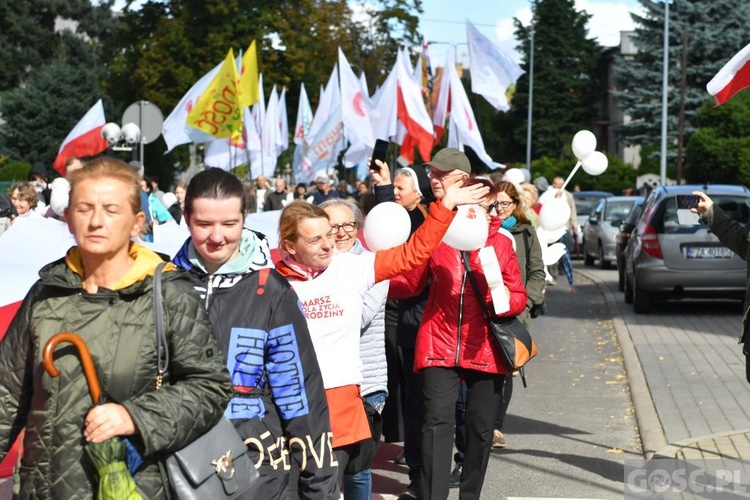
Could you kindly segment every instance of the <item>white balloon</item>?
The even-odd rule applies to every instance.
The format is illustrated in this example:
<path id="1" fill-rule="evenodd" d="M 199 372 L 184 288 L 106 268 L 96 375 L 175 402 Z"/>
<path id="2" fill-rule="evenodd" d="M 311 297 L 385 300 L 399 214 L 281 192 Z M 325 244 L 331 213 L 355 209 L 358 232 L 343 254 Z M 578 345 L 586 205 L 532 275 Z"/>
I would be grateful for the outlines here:
<path id="1" fill-rule="evenodd" d="M 447 231 L 442 241 L 448 245 L 459 250 L 464 250 L 468 251 L 482 248 L 485 244 L 488 236 L 489 228 L 484 209 L 478 205 L 462 205 L 457 208 L 457 213 Z"/>
<path id="2" fill-rule="evenodd" d="M 542 206 L 549 201 L 555 198 L 556 195 L 559 190 L 552 187 L 550 187 L 543 193 L 542 193 L 538 200 L 538 203 L 542 205 Z"/>
<path id="3" fill-rule="evenodd" d="M 593 133 L 587 130 L 582 130 L 576 133 L 572 141 L 572 149 L 575 156 L 580 160 L 582 160 L 587 157 L 595 151 L 597 143 L 596 138 Z"/>
<path id="4" fill-rule="evenodd" d="M 567 232 L 567 228 L 563 226 L 553 231 L 546 231 L 541 227 L 537 227 L 537 236 L 541 244 L 543 242 L 548 245 L 558 242 L 563 235 Z"/>
<path id="5" fill-rule="evenodd" d="M 391 248 L 406 242 L 409 236 L 411 227 L 410 219 L 406 209 L 394 202 L 385 202 L 377 205 L 371 210 L 366 218 L 363 232 L 368 248 L 372 251 L 376 251 Z"/>
<path id="6" fill-rule="evenodd" d="M 503 176 L 503 180 L 516 184 L 521 184 L 525 182 L 525 175 L 520 169 L 516 168 L 512 168 L 505 171 Z"/>
<path id="7" fill-rule="evenodd" d="M 543 204 L 540 213 L 540 225 L 547 231 L 554 231 L 565 225 L 569 221 L 571 214 L 571 209 L 567 202 L 561 198 L 555 198 Z"/>
<path id="8" fill-rule="evenodd" d="M 597 176 L 603 173 L 608 168 L 608 158 L 601 152 L 595 151 L 582 160 L 582 167 L 586 173 L 593 176 Z"/>

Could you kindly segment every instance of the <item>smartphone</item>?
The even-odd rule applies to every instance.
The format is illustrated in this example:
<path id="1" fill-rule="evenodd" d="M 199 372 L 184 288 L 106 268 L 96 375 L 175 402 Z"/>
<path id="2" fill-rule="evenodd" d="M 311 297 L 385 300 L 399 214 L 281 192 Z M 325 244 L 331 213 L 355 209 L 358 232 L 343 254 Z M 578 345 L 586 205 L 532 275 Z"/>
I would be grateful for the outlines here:
<path id="1" fill-rule="evenodd" d="M 385 162 L 387 153 L 391 142 L 381 139 L 377 139 L 372 152 L 371 159 L 370 168 L 373 170 L 380 170 L 380 168 L 375 162 L 375 160 L 379 160 Z"/>
<path id="2" fill-rule="evenodd" d="M 700 198 L 696 195 L 676 195 L 677 209 L 688 209 L 697 208 L 700 201 Z"/>

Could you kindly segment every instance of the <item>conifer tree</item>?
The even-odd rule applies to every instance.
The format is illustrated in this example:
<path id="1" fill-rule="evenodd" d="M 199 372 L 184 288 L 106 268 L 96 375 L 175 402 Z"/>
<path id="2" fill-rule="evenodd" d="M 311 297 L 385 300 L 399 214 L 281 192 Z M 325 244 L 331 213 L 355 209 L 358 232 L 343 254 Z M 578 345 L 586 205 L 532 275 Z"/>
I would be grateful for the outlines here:
<path id="1" fill-rule="evenodd" d="M 587 24 L 591 16 L 585 12 L 576 10 L 574 0 L 537 0 L 533 2 L 534 52 L 533 112 L 532 123 L 532 158 L 547 156 L 559 158 L 564 155 L 574 134 L 581 129 L 591 129 L 594 121 L 596 103 L 602 91 L 597 78 L 601 49 L 595 40 L 588 38 Z M 516 34 L 523 57 L 523 68 L 527 73 L 518 80 L 510 113 L 514 127 L 512 134 L 514 142 L 508 150 L 510 158 L 505 160 L 523 161 L 525 157 L 529 85 L 529 71 L 531 26 L 522 26 L 519 20 L 515 19 Z M 496 133 L 508 133 L 499 129 Z"/>
<path id="2" fill-rule="evenodd" d="M 695 116 L 700 106 L 710 98 L 706 90 L 706 84 L 726 62 L 748 42 L 746 25 L 750 9 L 750 4 L 743 0 L 672 0 L 669 9 L 668 133 L 668 143 L 673 154 L 678 134 L 679 104 L 682 69 L 681 61 L 683 29 L 688 32 L 686 76 L 685 123 L 686 141 L 696 129 Z M 624 144 L 638 144 L 645 147 L 659 145 L 661 138 L 663 35 L 665 10 L 663 1 L 639 0 L 645 12 L 643 16 L 632 14 L 636 25 L 634 42 L 638 53 L 631 59 L 620 58 L 617 64 L 617 99 L 621 108 L 632 120 L 616 130 Z"/>

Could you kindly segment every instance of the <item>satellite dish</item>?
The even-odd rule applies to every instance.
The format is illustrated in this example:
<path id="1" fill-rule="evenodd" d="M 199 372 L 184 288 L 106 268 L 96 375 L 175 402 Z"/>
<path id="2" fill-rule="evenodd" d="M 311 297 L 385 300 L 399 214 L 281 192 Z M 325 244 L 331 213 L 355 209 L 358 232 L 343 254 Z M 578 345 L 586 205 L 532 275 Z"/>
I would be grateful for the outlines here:
<path id="1" fill-rule="evenodd" d="M 152 142 L 160 136 L 163 123 L 163 115 L 159 108 L 154 104 L 148 101 L 142 100 L 131 104 L 124 112 L 121 123 L 125 124 L 130 123 L 134 123 L 140 127 L 142 143 L 147 144 Z"/>

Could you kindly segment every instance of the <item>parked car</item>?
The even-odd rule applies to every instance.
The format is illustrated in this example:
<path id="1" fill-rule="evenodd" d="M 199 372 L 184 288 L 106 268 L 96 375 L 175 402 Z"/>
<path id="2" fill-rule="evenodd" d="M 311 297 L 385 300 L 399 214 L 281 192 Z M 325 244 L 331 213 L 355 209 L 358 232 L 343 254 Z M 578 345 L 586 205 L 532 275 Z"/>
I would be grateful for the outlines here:
<path id="1" fill-rule="evenodd" d="M 600 200 L 590 215 L 583 231 L 583 253 L 584 265 L 589 266 L 593 265 L 595 260 L 598 260 L 600 269 L 608 269 L 612 262 L 616 262 L 616 241 L 619 231 L 619 227 L 639 197 L 631 196 L 612 196 Z"/>
<path id="2" fill-rule="evenodd" d="M 616 241 L 616 250 L 615 248 L 618 274 L 618 287 L 619 291 L 624 291 L 625 271 L 625 262 L 624 258 L 625 248 L 642 210 L 645 201 L 645 197 L 638 197 L 631 210 L 619 228 L 619 232 Z"/>
<path id="3" fill-rule="evenodd" d="M 613 196 L 613 194 L 605 191 L 582 191 L 578 192 L 572 192 L 576 208 L 576 214 L 578 222 L 577 233 L 575 243 L 576 248 L 570 251 L 571 255 L 577 258 L 581 258 L 583 254 L 582 250 L 583 236 L 583 231 L 590 215 L 594 208 L 601 199 Z"/>
<path id="4" fill-rule="evenodd" d="M 625 274 L 624 291 L 626 303 L 632 303 L 636 313 L 647 313 L 655 302 L 672 298 L 697 297 L 744 298 L 746 282 L 746 263 L 720 242 L 707 226 L 699 221 L 699 216 L 689 210 L 690 192 L 698 190 L 706 192 L 712 200 L 734 219 L 744 224 L 750 219 L 750 190 L 743 186 L 714 185 L 710 186 L 661 186 L 654 189 L 647 199 L 625 250 Z"/>

